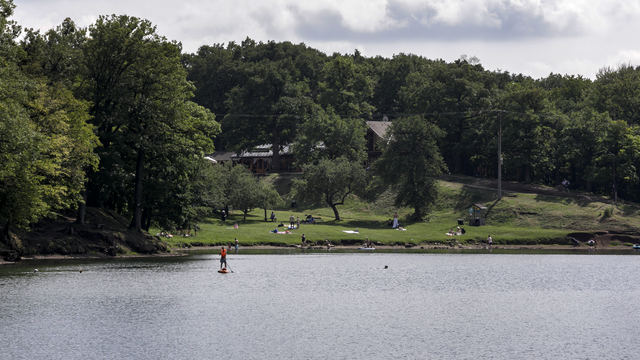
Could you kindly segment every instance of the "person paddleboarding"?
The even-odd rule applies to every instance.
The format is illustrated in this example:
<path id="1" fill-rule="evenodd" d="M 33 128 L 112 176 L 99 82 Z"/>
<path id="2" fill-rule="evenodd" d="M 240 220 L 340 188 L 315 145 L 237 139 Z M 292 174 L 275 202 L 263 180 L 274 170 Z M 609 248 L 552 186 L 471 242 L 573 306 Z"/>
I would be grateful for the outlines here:
<path id="1" fill-rule="evenodd" d="M 220 252 L 220 265 L 221 271 L 223 268 L 223 263 L 224 265 L 224 269 L 226 269 L 227 263 L 226 264 L 226 259 L 227 251 L 224 246 L 222 246 Z"/>

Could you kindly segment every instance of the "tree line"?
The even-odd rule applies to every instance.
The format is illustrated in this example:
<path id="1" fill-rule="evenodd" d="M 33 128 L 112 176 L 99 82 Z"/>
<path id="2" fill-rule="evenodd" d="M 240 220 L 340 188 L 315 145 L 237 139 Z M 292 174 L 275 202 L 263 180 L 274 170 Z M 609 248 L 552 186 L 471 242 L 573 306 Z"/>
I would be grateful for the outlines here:
<path id="1" fill-rule="evenodd" d="M 422 180 L 446 171 L 456 174 L 497 178 L 498 167 L 498 134 L 501 129 L 503 179 L 510 181 L 557 185 L 567 178 L 573 188 L 610 196 L 615 188 L 620 198 L 640 202 L 640 127 L 640 67 L 624 64 L 615 68 L 603 67 L 593 80 L 580 76 L 554 74 L 538 79 L 498 70 L 485 70 L 477 58 L 464 56 L 453 62 L 434 60 L 411 54 L 398 54 L 390 58 L 362 56 L 359 52 L 327 55 L 306 45 L 271 41 L 263 44 L 248 38 L 239 44 L 233 42 L 200 47 L 196 53 L 183 55 L 183 62 L 196 89 L 193 100 L 216 114 L 223 129 L 216 141 L 217 149 L 241 152 L 263 144 L 271 144 L 274 150 L 291 143 L 296 158 L 316 179 L 305 176 L 305 185 L 315 182 L 320 175 L 311 171 L 322 160 L 335 162 L 340 156 L 352 162 L 365 161 L 362 135 L 366 120 L 382 120 L 385 116 L 392 121 L 389 136 L 380 145 L 385 152 L 380 162 L 371 166 L 383 178 L 392 171 L 395 186 L 403 185 L 406 201 L 398 200 L 398 205 L 414 206 L 407 202 L 416 199 L 425 204 L 414 216 L 419 217 L 427 210 L 435 188 Z M 325 193 L 324 202 L 331 206 L 342 201 L 334 199 L 337 192 L 322 187 L 324 183 L 315 185 L 316 192 Z M 417 148 L 419 132 L 436 143 L 434 148 L 424 142 Z M 421 165 L 416 158 L 423 156 L 429 161 Z M 403 167 L 392 167 L 396 163 L 407 161 Z M 274 156 L 275 171 L 280 161 Z"/>
<path id="2" fill-rule="evenodd" d="M 557 185 L 565 177 L 577 188 L 608 195 L 615 184 L 620 198 L 639 201 L 639 148 L 640 68 L 629 65 L 601 69 L 594 81 L 578 76 L 551 74 L 542 80 L 503 71 L 486 71 L 477 59 L 463 56 L 455 61 L 433 60 L 410 54 L 399 54 L 390 58 L 362 56 L 359 52 L 328 55 L 300 43 L 243 41 L 201 46 L 196 53 L 184 53 L 180 43 L 163 38 L 150 21 L 129 16 L 102 16 L 87 28 L 78 27 L 71 19 L 46 32 L 22 28 L 11 18 L 15 6 L 11 0 L 0 0 L 0 218 L 4 221 L 2 241 L 11 245 L 10 227 L 27 227 L 41 218 L 76 208 L 78 221 L 83 224 L 85 206 L 103 206 L 130 217 L 133 230 L 182 228 L 210 215 L 212 209 L 232 205 L 245 211 L 277 205 L 280 200 L 268 185 L 231 166 L 211 166 L 204 157 L 215 149 L 241 152 L 268 143 L 276 150 L 290 145 L 305 176 L 294 183 L 299 198 L 326 203 L 340 219 L 337 207 L 352 193 L 370 200 L 377 180 L 396 188 L 396 205 L 411 206 L 417 219 L 426 214 L 436 195 L 434 176 L 446 171 L 458 174 L 497 177 L 497 126 L 502 128 L 503 179 Z M 365 172 L 365 120 L 381 120 L 386 116 L 393 122 L 380 145 L 384 155 Z M 279 171 L 279 151 L 274 151 L 273 170 Z"/>

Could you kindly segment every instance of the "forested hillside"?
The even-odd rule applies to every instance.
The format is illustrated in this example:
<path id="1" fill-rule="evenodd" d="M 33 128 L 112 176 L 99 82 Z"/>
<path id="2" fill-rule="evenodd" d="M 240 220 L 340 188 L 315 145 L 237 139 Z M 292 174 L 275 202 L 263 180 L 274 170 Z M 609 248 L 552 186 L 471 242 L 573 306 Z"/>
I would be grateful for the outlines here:
<path id="1" fill-rule="evenodd" d="M 183 55 L 189 78 L 196 86 L 194 101 L 214 112 L 221 121 L 223 132 L 217 142 L 217 148 L 236 151 L 249 149 L 257 144 L 272 143 L 276 146 L 310 136 L 305 132 L 309 119 L 317 116 L 318 111 L 328 111 L 350 121 L 396 119 L 416 114 L 445 132 L 438 142 L 438 146 L 450 173 L 497 177 L 498 126 L 502 126 L 503 177 L 507 180 L 558 185 L 565 177 L 575 188 L 611 195 L 615 172 L 618 197 L 637 201 L 640 196 L 638 184 L 640 96 L 640 68 L 625 64 L 615 68 L 602 68 L 593 81 L 585 77 L 553 74 L 539 80 L 518 74 L 484 69 L 478 59 L 464 57 L 451 63 L 410 54 L 411 49 L 390 58 L 365 58 L 358 53 L 326 55 L 302 44 L 280 43 L 258 43 L 249 39 L 240 44 L 202 46 L 197 53 Z M 318 134 L 324 142 L 332 138 Z"/>
<path id="2" fill-rule="evenodd" d="M 351 193 L 372 202 L 379 184 L 395 187 L 395 205 L 413 209 L 413 220 L 420 220 L 431 210 L 438 196 L 434 178 L 443 173 L 497 178 L 498 142 L 501 138 L 502 176 L 505 180 L 554 185 L 568 178 L 571 188 L 610 196 L 615 191 L 620 199 L 640 202 L 640 67 L 629 65 L 602 69 L 594 79 L 556 74 L 540 79 L 483 68 L 478 58 L 462 56 L 452 63 L 411 54 L 411 48 L 390 58 L 366 57 L 359 54 L 326 54 L 305 45 L 286 42 L 257 42 L 248 38 L 241 43 L 203 45 L 195 54 L 184 53 L 178 39 L 165 39 L 150 21 L 124 15 L 101 16 L 87 28 L 80 28 L 70 19 L 45 33 L 21 27 L 11 19 L 15 6 L 12 0 L 0 0 L 0 244 L 19 253 L 21 245 L 11 229 L 29 229 L 41 219 L 75 211 L 78 225 L 83 225 L 87 205 L 115 211 L 130 221 L 130 231 L 190 228 L 216 211 L 231 206 L 247 214 L 254 209 L 270 209 L 283 203 L 271 184 L 252 176 L 243 167 L 213 166 L 204 156 L 216 150 L 239 152 L 270 143 L 272 149 L 291 148 L 304 174 L 294 185 L 294 196 L 331 207 L 337 220 L 340 206 Z M 366 120 L 392 121 L 387 133 L 377 146 L 383 154 L 364 172 Z M 279 151 L 273 151 L 273 171 L 279 171 Z"/>

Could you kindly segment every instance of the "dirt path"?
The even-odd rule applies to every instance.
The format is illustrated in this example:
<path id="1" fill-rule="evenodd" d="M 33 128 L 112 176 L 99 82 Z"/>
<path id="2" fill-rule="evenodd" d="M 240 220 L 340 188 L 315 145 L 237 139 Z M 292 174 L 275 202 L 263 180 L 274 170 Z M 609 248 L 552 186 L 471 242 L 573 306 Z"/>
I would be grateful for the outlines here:
<path id="1" fill-rule="evenodd" d="M 554 188 L 546 186 L 533 184 L 524 184 L 516 182 L 502 181 L 502 189 L 503 193 L 521 193 L 541 195 L 562 198 L 570 198 L 582 200 L 593 201 L 608 203 L 613 203 L 612 199 L 602 196 L 587 194 L 575 191 L 567 193 L 560 190 L 560 188 Z M 454 175 L 445 174 L 438 177 L 442 180 L 450 182 L 460 183 L 470 187 L 489 190 L 495 190 L 497 193 L 498 183 L 497 179 L 480 178 L 468 176 Z"/>

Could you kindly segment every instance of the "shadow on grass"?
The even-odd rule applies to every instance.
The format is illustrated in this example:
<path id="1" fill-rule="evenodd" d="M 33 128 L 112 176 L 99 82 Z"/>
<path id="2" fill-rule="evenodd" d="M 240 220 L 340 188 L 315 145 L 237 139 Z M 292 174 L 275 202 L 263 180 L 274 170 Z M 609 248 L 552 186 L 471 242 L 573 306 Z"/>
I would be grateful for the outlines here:
<path id="1" fill-rule="evenodd" d="M 601 203 L 606 204 L 603 206 L 609 206 L 608 200 L 604 199 L 592 199 L 581 197 L 557 197 L 539 194 L 534 197 L 534 201 L 541 202 L 558 204 L 569 205 L 575 205 L 581 207 L 586 207 L 590 206 L 595 203 Z"/>
<path id="2" fill-rule="evenodd" d="M 463 185 L 460 191 L 460 194 L 456 198 L 454 205 L 454 210 L 462 210 L 467 209 L 470 205 L 478 203 L 484 204 L 493 201 L 497 198 L 497 192 L 491 190 L 479 189 L 471 186 Z"/>
<path id="3" fill-rule="evenodd" d="M 382 230 L 386 229 L 391 230 L 395 230 L 391 226 L 387 224 L 387 221 L 371 220 L 337 220 L 332 219 L 324 222 L 324 220 L 315 224 L 306 224 L 302 226 L 306 227 L 323 226 L 327 226 L 345 228 L 351 230 L 359 230 L 363 229 L 370 230 Z M 407 227 L 415 224 L 419 222 L 413 221 L 401 221 L 400 223 L 402 227 Z"/>
<path id="4" fill-rule="evenodd" d="M 626 216 L 636 216 L 640 215 L 640 207 L 639 207 L 635 205 L 623 205 L 618 207 L 619 210 Z"/>

